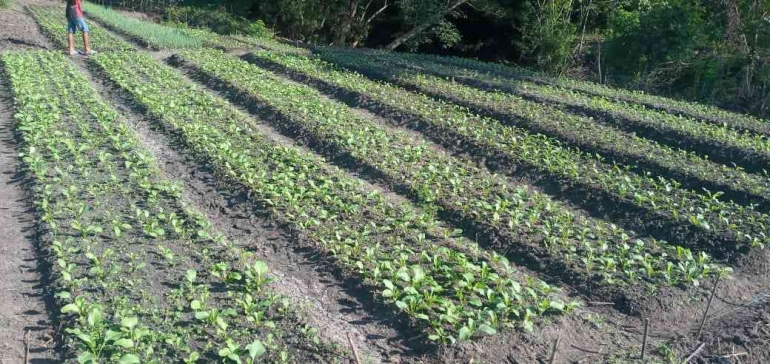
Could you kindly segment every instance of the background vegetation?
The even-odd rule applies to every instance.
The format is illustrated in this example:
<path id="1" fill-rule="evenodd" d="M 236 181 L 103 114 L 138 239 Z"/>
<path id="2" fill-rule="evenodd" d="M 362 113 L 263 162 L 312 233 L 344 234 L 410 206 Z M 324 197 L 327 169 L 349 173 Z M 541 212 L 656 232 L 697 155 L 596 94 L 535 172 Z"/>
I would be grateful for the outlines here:
<path id="1" fill-rule="evenodd" d="M 464 56 L 496 61 L 512 62 L 550 74 L 565 75 L 687 99 L 716 104 L 723 107 L 765 116 L 770 113 L 770 0 L 325 0 L 196 0 L 182 1 L 164 0 L 180 6 L 160 6 L 157 11 L 168 21 L 210 28 L 221 33 L 270 34 L 316 44 L 355 47 L 372 47 Z M 147 7 L 152 1 L 121 0 L 112 2 L 131 7 Z"/>

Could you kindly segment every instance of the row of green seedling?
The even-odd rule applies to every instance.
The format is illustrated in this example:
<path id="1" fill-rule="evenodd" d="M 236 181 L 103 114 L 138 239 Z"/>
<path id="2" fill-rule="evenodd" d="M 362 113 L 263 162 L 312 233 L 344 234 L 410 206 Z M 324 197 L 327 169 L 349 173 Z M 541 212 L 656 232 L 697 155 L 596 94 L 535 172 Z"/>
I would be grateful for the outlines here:
<path id="1" fill-rule="evenodd" d="M 525 186 L 511 186 L 506 180 L 460 160 L 435 151 L 425 142 L 413 141 L 402 132 L 393 132 L 371 120 L 357 115 L 345 105 L 325 99 L 320 93 L 304 85 L 287 84 L 285 80 L 268 71 L 217 51 L 183 52 L 181 57 L 186 63 L 231 85 L 281 114 L 283 118 L 271 118 L 282 130 L 301 129 L 313 135 L 312 139 L 324 149 L 332 149 L 350 156 L 358 163 L 374 168 L 384 174 L 394 189 L 405 188 L 424 204 L 447 211 L 474 226 L 481 232 L 492 230 L 509 244 L 500 248 L 505 251 L 517 244 L 536 243 L 556 260 L 566 260 L 570 268 L 602 279 L 604 283 L 617 284 L 649 282 L 654 286 L 661 284 L 697 284 L 700 279 L 723 269 L 711 263 L 707 253 L 695 254 L 686 249 L 651 240 L 633 239 L 631 234 L 613 225 L 575 215 L 564 206 Z"/>
<path id="2" fill-rule="evenodd" d="M 147 47 L 159 50 L 164 49 L 193 48 L 208 47 L 241 48 L 249 46 L 231 37 L 219 35 L 206 30 L 189 28 L 177 28 L 148 21 L 144 21 L 102 6 L 86 2 L 83 6 L 88 15 L 106 26 L 130 37 Z"/>
<path id="3" fill-rule="evenodd" d="M 67 29 L 65 25 L 64 11 L 60 7 L 41 5 L 27 5 L 27 10 L 33 17 L 38 24 L 41 30 L 54 44 L 63 49 L 67 49 Z M 90 41 L 92 45 L 98 46 L 99 51 L 129 50 L 133 47 L 123 40 L 111 34 L 97 26 L 89 25 L 89 31 Z M 77 49 L 84 49 L 82 38 L 78 33 L 74 36 Z"/>
<path id="4" fill-rule="evenodd" d="M 752 172 L 766 173 L 765 167 L 770 160 L 770 141 L 766 135 L 736 129 L 725 123 L 716 124 L 649 109 L 644 105 L 620 101 L 610 98 L 595 96 L 555 86 L 541 84 L 514 78 L 501 78 L 491 75 L 436 63 L 423 63 L 415 64 L 406 59 L 380 53 L 369 53 L 368 61 L 385 61 L 412 67 L 444 77 L 449 77 L 457 81 L 486 89 L 500 90 L 518 95 L 536 102 L 546 103 L 594 116 L 599 120 L 620 128 L 632 131 L 667 144 L 694 151 L 725 164 L 734 164 Z M 360 57 L 364 53 L 338 52 L 340 56 Z"/>
<path id="5" fill-rule="evenodd" d="M 472 111 L 487 115 L 531 131 L 543 134 L 579 148 L 588 154 L 597 152 L 614 162 L 632 166 L 640 174 L 650 173 L 674 179 L 683 183 L 683 187 L 698 191 L 704 188 L 714 191 L 726 192 L 736 200 L 763 203 L 770 201 L 770 181 L 767 176 L 748 173 L 740 168 L 735 168 L 710 161 L 692 152 L 671 148 L 601 123 L 591 118 L 571 114 L 554 107 L 526 100 L 514 95 L 497 91 L 488 91 L 472 87 L 444 78 L 418 72 L 414 69 L 397 69 L 372 63 L 367 59 L 358 58 L 354 55 L 330 54 L 325 57 L 349 68 L 364 65 L 367 72 L 378 75 L 403 87 L 440 99 L 444 99 L 469 107 Z"/>
<path id="6" fill-rule="evenodd" d="M 365 95 L 379 103 L 405 112 L 435 127 L 487 149 L 490 157 L 503 158 L 534 169 L 545 175 L 554 175 L 568 185 L 585 184 L 607 192 L 620 199 L 674 221 L 688 229 L 694 231 L 693 236 L 704 236 L 706 240 L 721 236 L 735 243 L 737 249 L 748 247 L 764 247 L 770 238 L 766 234 L 768 218 L 751 206 L 746 206 L 721 199 L 722 193 L 705 191 L 699 193 L 681 188 L 680 183 L 672 179 L 634 173 L 627 167 L 607 162 L 598 156 L 567 147 L 550 138 L 512 126 L 505 125 L 494 119 L 478 116 L 461 107 L 435 100 L 427 96 L 412 92 L 384 83 L 372 81 L 359 74 L 343 71 L 321 61 L 308 59 L 303 57 L 262 52 L 257 56 L 299 70 L 313 77 L 341 88 Z M 337 61 L 357 69 L 371 69 L 374 65 L 353 62 L 352 58 Z"/>
<path id="7" fill-rule="evenodd" d="M 663 111 L 673 115 L 680 115 L 713 123 L 727 125 L 738 130 L 744 130 L 766 135 L 770 134 L 770 124 L 765 120 L 749 115 L 733 112 L 712 106 L 654 95 L 639 91 L 610 87 L 601 84 L 564 77 L 557 78 L 539 74 L 514 66 L 458 57 L 445 57 L 432 55 L 412 53 L 408 54 L 398 54 L 398 58 L 407 59 L 426 68 L 437 63 L 456 68 L 460 72 L 468 71 L 486 74 L 490 77 L 525 80 L 541 84 L 545 84 L 581 92 L 587 94 L 645 106 L 651 109 Z M 378 51 L 369 51 L 375 53 L 382 53 Z"/>
<path id="8" fill-rule="evenodd" d="M 62 55 L 52 52 L 4 53 L 2 60 L 13 90 L 19 131 L 22 141 L 20 148 L 26 172 L 33 183 L 34 198 L 39 217 L 38 229 L 53 262 L 52 283 L 61 317 L 65 361 L 85 363 L 141 363 L 217 361 L 239 363 L 295 361 L 316 352 L 318 339 L 308 327 L 306 336 L 285 340 L 285 336 L 299 335 L 291 309 L 270 292 L 267 266 L 216 233 L 205 217 L 181 202 L 182 187 L 162 178 L 151 156 L 140 147 L 136 136 L 118 114 L 101 100 L 84 76 Z"/>
<path id="9" fill-rule="evenodd" d="M 475 334 L 491 334 L 502 328 L 516 326 L 532 330 L 534 317 L 550 312 L 559 313 L 572 307 L 550 297 L 556 288 L 513 271 L 503 257 L 483 251 L 468 241 L 452 237 L 453 232 L 440 228 L 433 215 L 406 204 L 391 201 L 375 190 L 329 166 L 321 159 L 295 148 L 278 145 L 263 136 L 247 117 L 225 102 L 198 89 L 175 70 L 144 55 L 99 55 L 95 60 L 107 76 L 127 92 L 169 131 L 181 138 L 190 150 L 213 166 L 219 176 L 248 188 L 254 201 L 269 207 L 275 219 L 294 227 L 323 251 L 332 254 L 346 273 L 364 283 L 395 309 L 406 314 L 416 326 L 425 329 L 429 339 L 445 343 L 468 339 Z"/>

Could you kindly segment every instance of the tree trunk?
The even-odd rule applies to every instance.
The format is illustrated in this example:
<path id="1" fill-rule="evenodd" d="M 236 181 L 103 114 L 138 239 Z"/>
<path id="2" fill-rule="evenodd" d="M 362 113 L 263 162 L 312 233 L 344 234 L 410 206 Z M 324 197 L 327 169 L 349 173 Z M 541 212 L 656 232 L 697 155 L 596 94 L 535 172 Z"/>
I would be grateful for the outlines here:
<path id="1" fill-rule="evenodd" d="M 441 12 L 423 22 L 397 38 L 384 48 L 391 52 L 410 39 L 426 30 L 431 26 L 437 23 L 453 10 L 463 4 L 469 2 L 469 0 L 456 0 Z"/>
<path id="2" fill-rule="evenodd" d="M 352 26 L 353 19 L 355 19 L 358 8 L 358 0 L 350 0 L 349 7 L 347 12 L 344 16 L 344 18 L 333 43 L 336 45 L 341 47 L 345 45 L 349 33 Z"/>
<path id="3" fill-rule="evenodd" d="M 725 10 L 726 10 L 727 24 L 725 37 L 727 42 L 732 45 L 739 47 L 742 51 L 747 52 L 749 51 L 745 37 L 741 32 L 741 18 L 736 0 L 724 0 Z"/>

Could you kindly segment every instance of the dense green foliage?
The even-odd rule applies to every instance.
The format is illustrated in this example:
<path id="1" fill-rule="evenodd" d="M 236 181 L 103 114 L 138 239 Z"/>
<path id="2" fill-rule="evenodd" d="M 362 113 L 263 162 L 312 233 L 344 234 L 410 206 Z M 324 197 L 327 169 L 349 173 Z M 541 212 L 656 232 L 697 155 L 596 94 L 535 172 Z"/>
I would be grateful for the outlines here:
<path id="1" fill-rule="evenodd" d="M 698 100 L 716 101 L 724 105 L 737 107 L 764 115 L 770 106 L 770 70 L 767 60 L 770 55 L 770 2 L 741 0 L 721 1 L 706 1 L 678 0 L 674 1 L 644 3 L 624 2 L 612 15 L 606 28 L 602 29 L 607 36 L 606 59 L 608 67 L 606 75 L 616 82 Z"/>
<path id="2" fill-rule="evenodd" d="M 224 34 L 237 33 L 257 35 L 266 32 L 259 20 L 279 36 L 319 44 L 380 47 L 388 45 L 400 46 L 404 50 L 460 54 L 471 57 L 511 61 L 552 74 L 565 74 L 700 101 L 765 116 L 770 109 L 770 4 L 767 0 L 676 0 L 672 1 L 548 0 L 403 0 L 389 1 L 337 0 L 333 1 L 297 0 L 258 1 L 220 0 L 216 1 L 186 1 L 189 5 L 210 6 L 204 12 L 195 8 L 175 8 L 167 12 L 167 19 L 213 29 Z M 227 15 L 225 9 L 239 16 Z"/>

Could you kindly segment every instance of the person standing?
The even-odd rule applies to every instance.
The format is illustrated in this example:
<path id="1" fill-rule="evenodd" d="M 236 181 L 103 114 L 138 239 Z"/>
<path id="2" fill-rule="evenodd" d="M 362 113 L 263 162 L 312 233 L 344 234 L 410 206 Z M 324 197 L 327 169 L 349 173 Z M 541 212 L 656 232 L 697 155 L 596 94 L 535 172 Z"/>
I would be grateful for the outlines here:
<path id="1" fill-rule="evenodd" d="M 68 24 L 67 28 L 68 34 L 68 43 L 70 55 L 76 55 L 80 53 L 75 50 L 74 39 L 74 35 L 78 29 L 81 31 L 85 48 L 84 55 L 91 55 L 95 53 L 90 46 L 89 29 L 85 21 L 82 6 L 82 0 L 67 0 L 66 16 Z"/>

